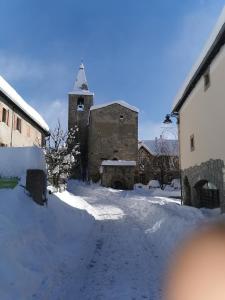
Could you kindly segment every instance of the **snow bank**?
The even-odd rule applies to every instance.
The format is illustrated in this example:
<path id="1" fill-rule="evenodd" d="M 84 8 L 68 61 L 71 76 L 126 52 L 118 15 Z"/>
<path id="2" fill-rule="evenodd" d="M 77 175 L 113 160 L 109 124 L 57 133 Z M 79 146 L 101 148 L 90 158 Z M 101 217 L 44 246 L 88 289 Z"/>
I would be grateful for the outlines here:
<path id="1" fill-rule="evenodd" d="M 0 176 L 5 177 L 21 177 L 25 174 L 27 169 L 40 169 L 44 171 L 46 171 L 46 166 L 44 154 L 42 149 L 37 147 L 16 147 L 10 148 L 0 147 Z"/>
<path id="2" fill-rule="evenodd" d="M 56 195 L 49 196 L 48 207 L 41 207 L 35 204 L 24 192 L 22 188 L 18 186 L 13 190 L 0 190 L 0 221 L 1 227 L 0 242 L 1 246 L 0 251 L 0 299 L 8 300 L 25 299 L 46 299 L 50 300 L 61 299 L 75 299 L 76 291 L 81 285 L 82 277 L 79 271 L 83 264 L 82 257 L 85 261 L 85 248 L 92 249 L 92 245 L 95 245 L 91 236 L 91 232 L 95 219 L 85 211 L 77 208 L 75 201 L 72 206 L 64 202 Z"/>
<path id="3" fill-rule="evenodd" d="M 148 187 L 151 188 L 160 188 L 160 184 L 158 180 L 150 180 L 148 184 Z"/>

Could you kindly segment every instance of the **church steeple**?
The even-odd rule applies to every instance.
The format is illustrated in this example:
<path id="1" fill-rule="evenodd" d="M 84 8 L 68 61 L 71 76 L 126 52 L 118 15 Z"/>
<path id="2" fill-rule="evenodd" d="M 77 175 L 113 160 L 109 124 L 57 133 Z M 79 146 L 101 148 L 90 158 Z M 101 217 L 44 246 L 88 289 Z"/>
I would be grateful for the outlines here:
<path id="1" fill-rule="evenodd" d="M 85 72 L 83 61 L 80 65 L 75 82 L 72 93 L 73 92 L 75 94 L 93 94 L 89 91 L 88 87 L 88 84 Z"/>
<path id="2" fill-rule="evenodd" d="M 93 104 L 93 100 L 94 94 L 89 91 L 83 63 L 81 63 L 79 68 L 73 90 L 69 94 L 69 100 L 68 123 L 68 130 L 77 126 L 79 130 L 77 136 L 80 146 L 80 161 L 79 168 L 77 168 L 77 174 L 73 173 L 75 177 L 81 179 L 86 179 L 87 175 L 86 170 L 87 172 L 87 166 L 88 144 L 88 124 L 90 112 L 90 109 Z"/>

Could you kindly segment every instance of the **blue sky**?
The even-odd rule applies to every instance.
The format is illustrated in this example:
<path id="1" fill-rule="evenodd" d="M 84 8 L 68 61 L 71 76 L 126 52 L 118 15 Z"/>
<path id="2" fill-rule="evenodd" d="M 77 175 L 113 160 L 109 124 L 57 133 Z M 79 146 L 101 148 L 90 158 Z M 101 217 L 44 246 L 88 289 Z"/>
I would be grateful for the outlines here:
<path id="1" fill-rule="evenodd" d="M 170 111 L 173 100 L 182 83 L 205 42 L 224 4 L 223 0 L 188 0 L 184 1 L 176 0 L 88 0 L 84 1 L 72 0 L 57 1 L 45 0 L 0 0 L 1 21 L 0 34 L 0 74 L 8 80 L 20 94 L 42 114 L 52 128 L 59 117 L 63 124 L 67 124 L 67 94 L 71 91 L 81 59 L 84 60 L 90 90 L 95 92 L 95 104 L 122 99 L 140 108 L 139 123 L 140 138 L 153 138 L 161 133 L 163 116 Z"/>

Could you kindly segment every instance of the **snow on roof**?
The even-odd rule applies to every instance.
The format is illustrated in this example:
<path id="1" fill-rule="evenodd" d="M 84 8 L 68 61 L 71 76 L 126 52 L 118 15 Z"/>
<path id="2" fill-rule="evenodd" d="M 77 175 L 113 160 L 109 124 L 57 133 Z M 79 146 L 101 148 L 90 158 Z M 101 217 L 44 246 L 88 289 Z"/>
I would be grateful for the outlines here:
<path id="1" fill-rule="evenodd" d="M 173 105 L 173 110 L 175 110 L 177 106 L 181 101 L 185 93 L 188 88 L 190 83 L 196 74 L 199 70 L 202 64 L 204 63 L 215 43 L 218 42 L 218 38 L 220 35 L 221 31 L 225 30 L 224 29 L 225 23 L 225 5 L 220 16 L 213 30 L 200 55 L 186 79 L 182 86 L 182 87 L 175 98 Z"/>
<path id="2" fill-rule="evenodd" d="M 94 110 L 106 107 L 114 104 L 118 104 L 129 109 L 138 113 L 139 113 L 139 109 L 134 106 L 132 106 L 126 102 L 122 100 L 119 100 L 111 102 L 98 105 L 96 105 L 92 106 L 90 110 Z"/>
<path id="3" fill-rule="evenodd" d="M 25 101 L 16 91 L 1 75 L 0 78 L 0 91 L 5 95 L 18 107 L 46 132 L 49 132 L 49 127 L 40 114 Z"/>
<path id="4" fill-rule="evenodd" d="M 136 166 L 136 162 L 135 161 L 121 160 L 103 160 L 101 165 L 104 166 Z"/>
<path id="5" fill-rule="evenodd" d="M 151 154 L 155 156 L 155 155 L 159 155 L 178 156 L 179 154 L 179 147 L 178 140 L 172 140 L 160 138 L 158 140 L 157 138 L 153 140 L 144 140 L 139 142 L 138 146 L 139 150 L 142 146 L 143 147 Z"/>
<path id="6" fill-rule="evenodd" d="M 85 69 L 83 63 L 81 63 L 78 71 L 74 86 L 73 91 L 69 94 L 84 95 L 92 95 L 94 94 L 90 92 L 88 88 L 88 83 L 86 78 Z"/>

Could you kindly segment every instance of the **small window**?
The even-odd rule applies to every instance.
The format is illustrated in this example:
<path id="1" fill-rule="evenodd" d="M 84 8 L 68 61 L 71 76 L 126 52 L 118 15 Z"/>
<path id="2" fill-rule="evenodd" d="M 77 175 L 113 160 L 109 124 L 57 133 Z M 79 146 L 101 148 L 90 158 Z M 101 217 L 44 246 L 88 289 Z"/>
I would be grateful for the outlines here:
<path id="1" fill-rule="evenodd" d="M 194 136 L 193 134 L 190 138 L 190 147 L 191 151 L 194 151 L 195 149 L 195 141 Z"/>
<path id="2" fill-rule="evenodd" d="M 120 121 L 123 121 L 124 120 L 124 116 L 122 115 L 120 115 Z"/>
<path id="3" fill-rule="evenodd" d="M 207 71 L 204 75 L 204 89 L 205 91 L 209 88 L 210 84 L 210 72 L 208 69 Z"/>
<path id="4" fill-rule="evenodd" d="M 22 128 L 21 124 L 22 122 L 22 120 L 18 117 L 17 116 L 16 123 L 16 130 L 18 130 L 21 134 L 22 129 L 21 131 Z"/>
<path id="5" fill-rule="evenodd" d="M 4 108 L 3 107 L 2 114 L 2 122 L 7 123 L 7 110 Z"/>

